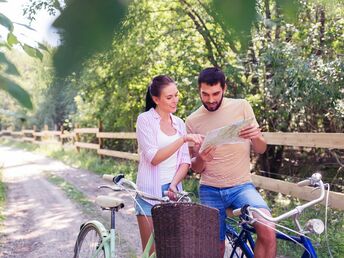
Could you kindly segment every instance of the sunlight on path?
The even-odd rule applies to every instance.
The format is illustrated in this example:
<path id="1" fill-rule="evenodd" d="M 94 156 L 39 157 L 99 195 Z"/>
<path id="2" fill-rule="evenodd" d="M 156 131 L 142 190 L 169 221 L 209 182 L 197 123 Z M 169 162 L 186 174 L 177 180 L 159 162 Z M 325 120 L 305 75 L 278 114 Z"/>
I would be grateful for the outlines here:
<path id="1" fill-rule="evenodd" d="M 1 230 L 1 242 L 5 243 L 0 256 L 7 257 L 72 257 L 74 242 L 80 225 L 83 220 L 82 215 L 57 187 L 53 186 L 42 177 L 42 169 L 40 166 L 40 159 L 34 155 L 19 150 L 11 151 L 7 148 L 0 147 L 0 165 L 3 166 L 3 180 L 8 187 L 7 196 L 8 203 L 4 214 L 6 218 L 4 226 Z"/>

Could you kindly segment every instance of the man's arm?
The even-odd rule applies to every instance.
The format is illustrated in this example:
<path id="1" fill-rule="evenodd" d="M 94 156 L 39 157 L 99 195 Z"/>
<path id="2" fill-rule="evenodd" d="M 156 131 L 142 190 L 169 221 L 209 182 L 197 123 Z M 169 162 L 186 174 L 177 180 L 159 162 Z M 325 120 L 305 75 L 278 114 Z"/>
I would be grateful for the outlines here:
<path id="1" fill-rule="evenodd" d="M 250 139 L 252 143 L 252 147 L 255 152 L 261 154 L 265 152 L 267 148 L 266 140 L 264 139 L 260 130 L 261 129 L 257 127 L 252 125 L 245 128 L 240 131 L 239 136 L 245 139 Z"/>
<path id="2" fill-rule="evenodd" d="M 263 136 L 259 136 L 261 137 L 251 139 L 252 145 L 252 147 L 254 151 L 255 152 L 259 154 L 263 154 L 266 150 L 267 149 L 267 145 L 266 141 Z"/>

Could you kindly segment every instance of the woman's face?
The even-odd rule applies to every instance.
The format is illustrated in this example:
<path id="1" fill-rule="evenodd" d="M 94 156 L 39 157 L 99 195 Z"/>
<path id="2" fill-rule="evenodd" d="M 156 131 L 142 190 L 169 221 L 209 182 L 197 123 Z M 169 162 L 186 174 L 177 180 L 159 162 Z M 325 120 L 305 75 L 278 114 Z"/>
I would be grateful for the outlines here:
<path id="1" fill-rule="evenodd" d="M 153 99 L 157 105 L 157 107 L 161 110 L 165 112 L 172 113 L 176 112 L 177 108 L 177 104 L 179 99 L 179 92 L 176 85 L 174 83 L 170 83 L 162 89 L 160 96 L 161 97 L 157 97 L 153 96 Z"/>

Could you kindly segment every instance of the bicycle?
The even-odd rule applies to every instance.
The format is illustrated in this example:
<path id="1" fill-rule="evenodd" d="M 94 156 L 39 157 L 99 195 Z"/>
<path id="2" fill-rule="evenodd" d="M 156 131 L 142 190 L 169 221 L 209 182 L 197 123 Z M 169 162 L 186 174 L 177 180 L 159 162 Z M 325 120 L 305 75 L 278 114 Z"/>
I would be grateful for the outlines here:
<path id="1" fill-rule="evenodd" d="M 97 197 L 95 202 L 104 210 L 109 210 L 111 213 L 111 226 L 108 231 L 103 224 L 96 220 L 91 220 L 81 225 L 74 249 L 74 258 L 82 258 L 99 257 L 112 258 L 116 257 L 116 249 L 115 242 L 116 244 L 115 227 L 115 216 L 118 211 L 124 207 L 124 201 L 118 198 L 102 195 Z M 134 183 L 124 178 L 124 175 L 112 176 L 114 175 L 103 175 L 103 179 L 114 183 L 114 186 L 104 185 L 99 186 L 98 189 L 106 188 L 115 191 L 124 191 L 137 194 L 143 198 L 160 202 L 161 203 L 165 203 L 174 202 L 168 196 L 160 197 L 153 196 L 143 192 L 139 191 Z M 141 258 L 147 257 L 151 258 L 156 257 L 154 253 L 149 257 L 149 250 L 154 242 L 154 238 L 152 233 Z M 189 197 L 187 192 L 178 192 L 176 193 L 177 202 L 191 202 L 191 198 Z M 167 195 L 166 191 L 163 195 Z"/>
<path id="2" fill-rule="evenodd" d="M 325 187 L 320 173 L 314 173 L 311 177 L 298 183 L 299 186 L 304 186 L 308 185 L 320 188 L 320 196 L 317 198 L 295 208 L 277 217 L 271 217 L 262 212 L 258 209 L 253 207 L 247 206 L 232 211 L 234 217 L 239 217 L 239 222 L 229 216 L 226 221 L 226 237 L 232 249 L 229 257 L 242 257 L 253 258 L 254 256 L 253 252 L 255 244 L 253 236 L 256 232 L 252 225 L 253 223 L 258 222 L 252 217 L 253 213 L 257 213 L 266 220 L 275 223 L 288 218 L 292 217 L 297 230 L 291 230 L 295 235 L 290 236 L 277 230 L 276 237 L 277 239 L 290 242 L 302 246 L 304 250 L 302 257 L 316 258 L 317 255 L 311 240 L 306 234 L 313 233 L 320 234 L 324 231 L 325 227 L 324 223 L 319 219 L 312 219 L 307 222 L 303 228 L 299 221 L 299 217 L 304 210 L 324 200 L 325 196 Z M 233 225 L 237 225 L 240 230 L 238 231 L 234 229 Z"/>

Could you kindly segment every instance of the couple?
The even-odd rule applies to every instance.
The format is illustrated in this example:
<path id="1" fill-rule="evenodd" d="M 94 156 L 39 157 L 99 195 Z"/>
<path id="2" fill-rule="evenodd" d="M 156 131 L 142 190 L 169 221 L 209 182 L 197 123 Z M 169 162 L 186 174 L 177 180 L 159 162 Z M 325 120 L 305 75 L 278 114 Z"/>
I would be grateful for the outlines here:
<path id="1" fill-rule="evenodd" d="M 138 116 L 136 129 L 140 160 L 137 178 L 137 185 L 139 190 L 161 197 L 164 190 L 169 190 L 173 192 L 181 189 L 181 182 L 186 175 L 190 165 L 192 170 L 201 175 L 199 191 L 201 203 L 219 209 L 220 219 L 220 248 L 224 253 L 225 228 L 226 208 L 238 209 L 247 204 L 262 209 L 265 213 L 270 214 L 268 206 L 256 190 L 250 179 L 250 148 L 252 147 L 255 152 L 262 153 L 266 151 L 266 143 L 261 133 L 257 122 L 241 130 L 239 136 L 247 140 L 242 143 L 221 145 L 217 147 L 211 146 L 199 152 L 203 137 L 206 133 L 214 129 L 225 126 L 239 120 L 255 117 L 253 111 L 249 103 L 242 99 L 232 99 L 223 97 L 227 87 L 224 73 L 218 68 L 213 67 L 204 69 L 199 75 L 198 79 L 199 95 L 203 105 L 190 115 L 186 120 L 186 129 L 183 120 L 171 114 L 176 112 L 178 101 L 178 90 L 174 81 L 166 75 L 154 77 L 147 91 L 146 102 L 146 111 Z M 255 248 L 255 257 L 275 257 L 276 253 L 275 231 L 259 223 L 255 223 L 258 237 Z M 153 228 L 151 214 L 151 209 L 155 202 L 141 199 L 137 197 L 136 213 L 140 231 L 143 249 L 145 247 Z M 193 147 L 188 148 L 189 142 L 193 142 Z M 143 215 L 148 215 L 148 221 Z M 257 220 L 262 220 L 257 214 Z"/>

